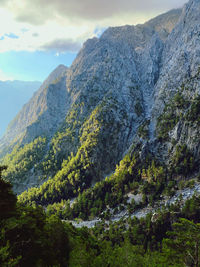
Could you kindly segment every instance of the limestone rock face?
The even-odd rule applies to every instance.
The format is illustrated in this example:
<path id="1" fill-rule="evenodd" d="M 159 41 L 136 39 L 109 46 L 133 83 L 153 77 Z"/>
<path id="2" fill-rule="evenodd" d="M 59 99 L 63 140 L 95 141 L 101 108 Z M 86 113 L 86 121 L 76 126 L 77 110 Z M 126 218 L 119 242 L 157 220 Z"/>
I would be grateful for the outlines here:
<path id="1" fill-rule="evenodd" d="M 22 109 L 18 114 L 11 122 L 8 127 L 6 133 L 0 141 L 0 151 L 2 151 L 11 144 L 15 144 L 20 141 L 23 144 L 29 142 L 38 136 L 48 135 L 52 135 L 55 130 L 61 121 L 63 120 L 66 113 L 67 105 L 67 95 L 64 77 L 67 71 L 67 67 L 60 65 L 53 71 L 40 87 L 39 89 L 33 96 L 28 103 L 24 105 Z"/>
<path id="2" fill-rule="evenodd" d="M 198 124 L 193 118 L 193 122 L 187 122 L 187 114 L 191 108 L 192 104 L 200 93 L 200 79 L 199 81 L 200 72 L 200 20 L 199 16 L 200 12 L 200 2 L 197 0 L 190 0 L 184 7 L 182 13 L 178 22 L 164 44 L 161 60 L 161 68 L 160 75 L 154 90 L 153 110 L 151 116 L 153 125 L 155 125 L 158 118 L 163 112 L 164 107 L 169 103 L 174 101 L 173 97 L 178 93 L 189 103 L 183 108 L 178 110 L 176 106 L 174 106 L 174 111 L 176 108 L 177 116 L 179 117 L 179 121 L 174 126 L 169 135 L 171 140 L 173 139 L 179 144 L 186 144 L 191 150 L 195 152 L 195 157 L 199 157 L 199 147 L 198 136 L 199 128 Z M 161 153 L 170 159 L 166 149 Z M 172 146 L 169 141 L 168 145 L 168 149 L 173 147 Z"/>
<path id="3" fill-rule="evenodd" d="M 200 4 L 198 0 L 196 1 L 189 1 L 184 7 L 179 21 L 166 41 L 163 52 L 162 57 L 161 66 L 162 64 L 162 70 L 159 77 L 159 80 L 156 86 L 155 91 L 156 107 L 160 106 L 159 100 L 164 93 L 166 97 L 172 93 L 181 85 L 191 78 L 195 76 L 199 69 L 200 63 L 200 38 L 199 34 L 200 28 L 200 18 L 199 20 Z"/>
<path id="4" fill-rule="evenodd" d="M 71 152 L 78 155 L 83 154 L 90 158 L 90 162 L 95 168 L 93 180 L 101 179 L 113 171 L 115 166 L 134 145 L 140 144 L 142 148 L 141 155 L 149 151 L 161 160 L 172 160 L 177 144 L 187 143 L 188 147 L 198 155 L 200 149 L 195 140 L 198 132 L 198 123 L 191 125 L 185 118 L 191 118 L 190 110 L 192 105 L 191 101 L 200 94 L 199 74 L 200 58 L 200 0 L 190 0 L 183 9 L 173 10 L 157 17 L 142 25 L 115 27 L 108 28 L 101 37 L 87 40 L 70 68 L 59 66 L 48 78 L 29 102 L 24 107 L 18 115 L 11 123 L 4 137 L 0 143 L 0 148 L 4 150 L 5 155 L 6 143 L 10 145 L 10 150 L 16 143 L 20 148 L 29 143 L 39 136 L 47 137 L 48 141 L 44 157 L 39 159 L 43 164 L 50 159 L 55 173 L 61 169 L 63 160 L 67 159 Z M 169 114 L 164 115 L 169 111 L 168 103 L 171 108 L 172 121 L 168 130 L 164 119 L 169 118 Z M 35 165 L 31 165 L 31 174 L 36 179 L 44 171 L 37 172 Z M 184 113 L 181 120 L 176 119 Z M 29 169 L 25 176 L 30 175 Z M 171 106 L 175 100 L 175 107 Z M 30 186 L 28 179 L 26 186 Z M 49 178 L 49 172 L 45 177 Z M 177 93 L 181 94 L 175 97 Z"/>

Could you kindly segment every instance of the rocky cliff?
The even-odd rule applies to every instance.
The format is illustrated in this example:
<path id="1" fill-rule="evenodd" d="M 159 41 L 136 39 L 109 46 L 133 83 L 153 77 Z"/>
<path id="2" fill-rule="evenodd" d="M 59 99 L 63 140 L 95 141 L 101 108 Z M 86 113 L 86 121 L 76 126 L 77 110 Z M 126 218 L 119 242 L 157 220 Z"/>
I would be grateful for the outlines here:
<path id="1" fill-rule="evenodd" d="M 179 21 L 167 39 L 164 45 L 161 61 L 161 69 L 158 81 L 154 90 L 154 102 L 152 116 L 152 127 L 156 125 L 157 137 L 163 133 L 164 136 L 159 143 L 158 148 L 156 151 L 162 159 L 171 161 L 171 156 L 175 153 L 176 149 L 182 145 L 186 144 L 188 149 L 192 152 L 193 156 L 198 160 L 200 155 L 199 152 L 199 123 L 198 121 L 199 113 L 200 73 L 200 34 L 200 22 L 199 18 L 200 6 L 199 0 L 189 1 L 184 7 Z M 161 149 L 164 143 L 166 142 L 166 146 L 165 149 Z M 165 126 L 165 131 L 161 130 Z M 167 138 L 164 138 L 165 134 L 167 134 Z M 158 150 L 163 151 L 158 153 Z"/>
<path id="2" fill-rule="evenodd" d="M 22 109 L 14 119 L 10 123 L 4 136 L 0 141 L 0 150 L 4 156 L 6 150 L 10 151 L 11 151 L 15 144 L 19 143 L 22 144 L 32 141 L 36 136 L 50 135 L 52 136 L 57 126 L 64 118 L 66 109 L 67 97 L 67 93 L 65 89 L 65 84 L 62 80 L 62 78 L 65 74 L 67 70 L 67 67 L 60 65 L 53 71 L 40 87 L 38 91 L 34 93 L 34 94 L 28 103 L 24 105 Z M 9 145 L 10 146 L 9 150 L 8 149 Z"/>

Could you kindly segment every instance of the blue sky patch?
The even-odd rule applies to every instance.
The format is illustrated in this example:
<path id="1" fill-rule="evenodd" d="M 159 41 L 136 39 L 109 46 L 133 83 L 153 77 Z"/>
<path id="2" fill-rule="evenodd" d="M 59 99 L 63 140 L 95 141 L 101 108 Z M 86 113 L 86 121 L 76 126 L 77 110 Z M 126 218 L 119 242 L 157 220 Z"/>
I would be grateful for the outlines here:
<path id="1" fill-rule="evenodd" d="M 19 36 L 15 35 L 17 34 L 11 33 L 7 33 L 9 34 L 5 34 L 4 36 L 12 39 L 19 39 Z"/>
<path id="2" fill-rule="evenodd" d="M 55 54 L 55 52 L 38 51 L 34 52 L 22 51 L 9 51 L 11 52 L 0 53 L 0 68 L 7 76 L 11 76 L 16 80 L 28 81 L 32 81 L 36 80 L 41 82 L 45 80 L 52 70 L 53 71 L 59 64 L 63 64 L 67 66 L 70 66 L 76 56 L 76 53 L 60 53 L 59 56 Z"/>

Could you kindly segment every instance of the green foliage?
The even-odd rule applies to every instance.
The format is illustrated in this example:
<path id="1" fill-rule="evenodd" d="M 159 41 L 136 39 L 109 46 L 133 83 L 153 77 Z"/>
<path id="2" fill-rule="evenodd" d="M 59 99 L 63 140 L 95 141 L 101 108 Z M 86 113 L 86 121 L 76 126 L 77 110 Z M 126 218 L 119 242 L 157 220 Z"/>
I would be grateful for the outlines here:
<path id="1" fill-rule="evenodd" d="M 27 191 L 23 193 L 19 196 L 19 201 L 22 202 L 27 203 L 35 201 L 36 203 L 46 205 L 50 203 L 58 202 L 62 199 L 66 199 L 71 198 L 77 195 L 79 191 L 81 191 L 89 186 L 91 182 L 92 176 L 91 171 L 90 173 L 91 168 L 91 164 L 86 156 L 84 158 L 79 150 L 76 156 L 71 155 L 68 160 L 63 162 L 62 168 L 56 175 L 53 179 L 50 179 L 38 188 L 32 188 Z"/>
<path id="2" fill-rule="evenodd" d="M 164 109 L 163 113 L 159 116 L 156 128 L 158 137 L 161 140 L 168 140 L 169 138 L 169 132 L 172 130 L 182 117 L 183 115 L 183 110 L 185 110 L 188 106 L 188 102 L 183 96 L 179 91 L 173 98 L 170 103 L 167 104 Z"/>
<path id="3" fill-rule="evenodd" d="M 53 213 L 57 211 L 57 206 L 53 205 L 47 208 L 47 213 L 40 207 L 32 207 L 22 206 L 18 204 L 12 208 L 16 211 L 8 217 L 0 221 L 0 265 L 4 267 L 13 266 L 60 266 L 79 267 L 108 266 L 118 267 L 129 266 L 150 266 L 183 266 L 184 263 L 188 266 L 199 266 L 200 221 L 200 197 L 195 196 L 190 200 L 187 201 L 181 211 L 179 207 L 171 207 L 167 210 L 159 211 L 155 215 L 149 214 L 145 219 L 129 218 L 125 221 L 121 220 L 115 223 L 110 223 L 108 228 L 104 222 L 92 229 L 82 228 L 77 230 L 71 225 L 60 221 Z M 116 173 L 104 182 L 109 189 L 109 183 L 118 187 L 118 182 L 122 181 L 134 173 L 137 162 L 134 156 L 127 155 L 117 168 Z M 163 171 L 153 161 L 150 166 L 145 169 L 150 178 L 149 184 L 156 184 L 163 176 Z M 86 209 L 90 200 L 85 193 L 79 195 L 79 204 L 82 203 L 82 210 Z M 70 202 L 63 200 L 59 205 L 58 211 L 65 210 L 70 208 Z M 0 195 L 1 201 L 13 198 L 8 189 L 4 196 Z M 101 194 L 104 192 L 99 186 L 95 186 L 94 194 Z M 110 204 L 110 193 L 105 192 L 105 203 Z M 179 222 L 171 225 L 181 217 L 187 217 L 189 220 L 183 219 Z M 198 223 L 190 221 L 191 218 Z M 168 236 L 166 234 L 171 231 Z"/>
<path id="4" fill-rule="evenodd" d="M 50 148 L 47 154 L 44 159 L 41 163 L 41 167 L 43 174 L 44 178 L 49 175 L 54 176 L 56 173 L 61 167 L 63 160 L 63 159 L 67 159 L 71 152 L 76 152 L 78 148 L 79 142 L 77 133 L 80 129 L 84 120 L 83 115 L 84 103 L 79 103 L 81 104 L 73 104 L 72 108 L 71 108 L 66 117 L 65 121 L 59 130 L 54 136 L 51 140 Z"/>
<path id="5" fill-rule="evenodd" d="M 107 178 L 103 181 L 96 183 L 94 187 L 84 190 L 81 194 L 81 190 L 75 202 L 71 206 L 69 202 L 70 201 L 58 200 L 61 201 L 47 206 L 47 213 L 50 214 L 56 213 L 60 218 L 65 219 L 72 219 L 78 217 L 82 219 L 92 218 L 96 216 L 109 217 L 109 214 L 102 214 L 103 210 L 107 207 L 114 208 L 121 203 L 125 202 L 125 198 L 123 196 L 124 193 L 134 187 L 138 188 L 138 184 L 131 183 L 135 180 L 138 180 L 138 176 L 137 171 L 134 172 L 137 162 L 134 156 L 127 155 L 120 163 L 116 168 L 115 173 L 111 177 Z M 19 196 L 20 201 L 24 202 L 23 198 L 25 193 Z M 27 194 L 31 192 L 30 189 Z M 34 199 L 32 197 L 31 201 Z M 55 191 L 54 194 L 55 197 Z"/>
<path id="6" fill-rule="evenodd" d="M 2 236 L 0 244 L 0 248 L 2 251 L 2 255 L 0 255 L 3 259 L 3 249 L 5 255 L 5 249 L 6 249 L 10 259 L 19 259 L 19 266 L 48 266 L 64 263 L 66 264 L 68 256 L 69 251 L 68 244 L 68 238 L 64 226 L 61 221 L 55 218 L 55 219 L 51 217 L 46 219 L 44 212 L 38 208 L 17 208 L 17 213 L 15 216 L 8 219 L 1 226 L 1 232 Z"/>
<path id="7" fill-rule="evenodd" d="M 74 204 L 72 209 L 73 215 L 77 215 L 81 213 L 86 215 L 81 219 L 87 218 L 91 216 L 96 216 L 101 214 L 103 210 L 107 207 L 114 208 L 121 203 L 123 203 L 125 200 L 123 196 L 126 190 L 125 186 L 131 182 L 138 179 L 137 172 L 133 172 L 136 167 L 137 163 L 135 156 L 130 157 L 130 155 L 126 155 L 124 158 L 116 168 L 115 173 L 108 178 L 103 181 L 96 183 L 94 187 L 84 192 L 77 200 Z M 106 213 L 104 217 L 108 216 Z"/>
<path id="8" fill-rule="evenodd" d="M 158 119 L 157 128 L 158 138 L 162 140 L 167 140 L 169 136 L 168 135 L 168 134 L 175 126 L 178 122 L 179 120 L 174 111 L 173 107 L 169 106 L 170 107 L 166 107 L 163 113 Z"/>
<path id="9" fill-rule="evenodd" d="M 161 194 L 165 188 L 165 185 L 167 180 L 166 171 L 163 167 L 158 165 L 153 160 L 151 163 L 147 162 L 145 167 L 143 166 L 142 171 L 138 171 L 142 167 L 140 160 L 134 155 L 127 154 L 121 162 L 116 167 L 115 173 L 108 177 L 103 181 L 97 182 L 94 187 L 86 189 L 89 185 L 85 184 L 86 188 L 82 191 L 81 188 L 75 191 L 77 185 L 80 180 L 76 180 L 77 184 L 72 180 L 70 184 L 68 179 L 71 177 L 70 173 L 72 170 L 70 166 L 68 176 L 61 178 L 63 181 L 62 183 L 57 176 L 43 185 L 40 190 L 32 188 L 20 195 L 19 198 L 20 202 L 27 203 L 39 203 L 47 205 L 47 215 L 57 214 L 62 219 L 72 219 L 77 218 L 85 220 L 87 219 L 91 219 L 97 216 L 101 218 L 109 219 L 111 215 L 108 209 L 113 209 L 115 213 L 122 209 L 123 205 L 127 205 L 126 200 L 126 193 L 131 192 L 137 194 L 139 189 L 143 194 L 144 201 L 140 204 L 132 203 L 127 206 L 130 214 L 148 203 L 153 204 L 153 201 L 159 199 Z M 74 162 L 74 157 L 72 154 L 72 158 L 67 162 L 63 163 L 63 169 L 68 168 L 71 161 Z M 69 198 L 76 196 L 76 191 L 78 196 L 74 202 L 70 204 Z M 78 165 L 74 165 L 73 175 L 77 174 L 78 169 Z M 84 176 L 84 171 L 80 177 L 83 177 L 82 183 L 85 183 L 86 179 Z M 64 181 L 68 181 L 65 191 L 63 187 Z M 82 161 L 76 161 L 80 163 Z M 85 163 L 83 167 L 84 170 Z"/>
<path id="10" fill-rule="evenodd" d="M 94 265 L 92 266 L 113 266 L 120 267 L 124 266 L 131 267 L 140 267 L 144 266 L 144 253 L 141 247 L 132 245 L 130 244 L 132 243 L 126 242 L 121 246 L 117 245 L 113 247 L 112 246 L 109 242 L 105 242 L 104 245 L 103 249 L 102 247 L 102 252 L 99 256 L 98 255 L 94 261 Z"/>
<path id="11" fill-rule="evenodd" d="M 168 235 L 172 238 L 168 239 L 164 239 L 164 252 L 167 258 L 168 263 L 171 264 L 181 264 L 185 266 L 193 266 L 198 267 L 200 263 L 200 223 L 195 224 L 191 221 L 190 221 L 183 218 L 177 223 L 173 224 L 173 231 L 168 233 Z"/>
<path id="12" fill-rule="evenodd" d="M 12 182 L 12 183 L 17 182 L 19 183 L 24 181 L 26 177 L 28 171 L 30 171 L 33 167 L 33 169 L 37 169 L 37 165 L 40 160 L 41 160 L 45 153 L 46 144 L 47 144 L 46 138 L 39 137 L 32 142 L 28 144 L 27 144 L 20 148 L 17 146 L 14 148 L 11 154 L 7 154 L 3 160 L 3 164 L 10 166 L 8 168 L 4 174 L 4 178 L 7 179 Z"/>
<path id="13" fill-rule="evenodd" d="M 135 111 L 138 117 L 142 115 L 143 111 L 143 107 L 142 107 L 140 102 L 138 101 L 135 105 Z"/>
<path id="14" fill-rule="evenodd" d="M 144 180 L 144 182 L 141 188 L 141 192 L 143 193 L 143 200 L 144 204 L 150 203 L 153 206 L 154 201 L 159 199 L 161 194 L 165 188 L 166 187 L 167 177 L 167 172 L 165 168 L 164 167 L 157 164 L 153 161 L 145 168 L 144 168 L 140 171 L 142 180 Z"/>
<path id="15" fill-rule="evenodd" d="M 142 179 L 143 179 L 149 182 L 150 184 L 150 182 L 155 183 L 160 182 L 160 183 L 165 181 L 165 176 L 166 170 L 161 166 L 156 166 L 155 161 L 152 161 L 149 165 L 147 169 L 143 169 L 142 172 Z"/>
<path id="16" fill-rule="evenodd" d="M 172 173 L 178 174 L 182 174 L 186 176 L 194 171 L 195 163 L 193 155 L 189 149 L 188 149 L 186 144 L 182 145 L 177 145 L 176 148 L 175 152 L 172 158 Z"/>
<path id="17" fill-rule="evenodd" d="M 138 131 L 138 135 L 143 138 L 146 139 L 149 137 L 149 125 L 150 121 L 149 120 L 145 120 L 143 124 L 139 127 Z"/>
<path id="18" fill-rule="evenodd" d="M 16 257 L 18 258 L 13 258 L 13 256 L 11 254 L 11 249 L 8 241 L 7 244 L 4 246 L 0 247 L 0 266 L 5 267 L 14 267 L 19 266 L 19 261 L 20 263 L 21 256 Z M 2 233 L 0 237 L 1 239 L 3 238 Z"/>
<path id="19" fill-rule="evenodd" d="M 148 266 L 150 267 L 155 266 L 165 267 L 172 266 L 176 266 L 180 267 L 184 265 L 186 259 L 190 258 L 190 253 L 194 259 L 194 255 L 200 255 L 195 252 L 195 248 L 197 252 L 197 245 L 200 240 L 199 224 L 195 224 L 190 221 L 181 219 L 181 223 L 171 223 L 184 215 L 183 214 L 179 207 L 176 213 L 167 211 L 158 212 L 155 216 L 149 215 L 145 218 L 140 219 L 134 218 L 130 218 L 125 221 L 122 220 L 116 223 L 110 223 L 108 228 L 104 222 L 92 229 L 83 228 L 83 229 L 74 231 L 72 243 L 74 245 L 70 255 L 70 262 L 69 266 L 120 266 Z M 198 266 L 196 260 L 196 265 L 189 259 L 186 266 Z M 169 231 L 173 231 L 169 235 L 167 234 Z"/>
<path id="20" fill-rule="evenodd" d="M 47 213 L 50 214 L 56 213 L 61 219 L 70 219 L 77 218 L 85 220 L 88 219 L 92 219 L 97 216 L 108 220 L 111 215 L 108 209 L 114 209 L 115 214 L 119 209 L 123 209 L 123 204 L 127 206 L 130 214 L 139 208 L 147 204 L 147 202 L 152 202 L 160 198 L 160 194 L 164 191 L 166 181 L 166 177 L 164 168 L 156 165 L 154 161 L 145 169 L 141 172 L 137 172 L 141 165 L 138 159 L 133 154 L 132 158 L 128 153 L 121 162 L 116 167 L 115 173 L 108 177 L 103 181 L 96 183 L 94 187 L 88 189 L 79 194 L 75 201 L 70 206 L 70 202 L 62 200 L 58 203 L 48 205 L 47 209 Z M 131 203 L 127 205 L 126 201 L 126 193 L 131 191 L 137 193 L 139 188 L 139 186 L 146 200 L 139 204 Z M 144 183 L 141 179 L 145 179 Z M 104 212 L 105 208 L 108 211 Z M 145 172 L 145 177 L 143 176 Z"/>
<path id="21" fill-rule="evenodd" d="M 23 267 L 32 266 L 66 266 L 67 264 L 69 252 L 69 246 L 68 235 L 63 223 L 59 219 L 54 216 L 46 217 L 43 208 L 23 207 L 18 204 L 16 206 L 16 198 L 11 190 L 11 186 L 0 178 L 1 179 L 0 188 L 0 215 L 1 213 L 0 222 L 0 265 L 4 267 L 17 266 Z M 0 170 L 4 169 L 2 166 Z"/>
<path id="22" fill-rule="evenodd" d="M 92 156 L 95 151 L 96 146 L 101 125 L 96 117 L 98 112 L 98 107 L 92 113 L 87 121 L 83 125 L 83 127 L 80 140 L 81 144 L 75 156 L 72 152 L 68 159 L 63 161 L 60 169 L 52 179 L 50 179 L 38 188 L 32 188 L 22 194 L 19 198 L 20 201 L 26 203 L 30 203 L 35 201 L 38 204 L 47 205 L 47 204 L 61 201 L 63 199 L 68 199 L 76 196 L 85 189 L 89 187 L 92 180 L 98 175 L 95 171 L 95 169 L 91 160 Z"/>
<path id="23" fill-rule="evenodd" d="M 2 179 L 2 172 L 6 170 L 8 168 L 5 166 L 0 166 L 0 220 L 8 218 L 11 216 L 15 213 L 15 208 L 17 199 L 13 192 L 12 193 L 12 188 L 11 184 L 7 182 Z"/>
<path id="24" fill-rule="evenodd" d="M 195 100 L 192 100 L 192 103 L 188 111 L 185 116 L 185 118 L 189 121 L 193 123 L 196 122 L 199 124 L 200 122 L 200 96 L 198 96 L 193 99 Z"/>
<path id="25" fill-rule="evenodd" d="M 188 102 L 179 91 L 174 97 L 172 101 L 175 107 L 180 108 L 178 109 L 182 109 L 187 108 L 189 103 Z"/>
<path id="26" fill-rule="evenodd" d="M 182 209 L 182 217 L 183 217 L 197 223 L 198 222 L 200 222 L 200 197 L 195 195 L 191 198 L 192 199 L 187 200 L 185 204 Z"/>

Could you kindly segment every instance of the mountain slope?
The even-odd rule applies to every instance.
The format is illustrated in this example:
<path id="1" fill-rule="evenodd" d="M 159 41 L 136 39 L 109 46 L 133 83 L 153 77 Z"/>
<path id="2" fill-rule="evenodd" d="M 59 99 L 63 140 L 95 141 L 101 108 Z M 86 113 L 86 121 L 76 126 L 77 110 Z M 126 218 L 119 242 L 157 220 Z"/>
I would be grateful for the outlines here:
<path id="1" fill-rule="evenodd" d="M 160 118 L 161 121 L 159 125 L 167 125 L 164 121 L 164 117 L 175 121 L 165 131 L 168 136 L 167 148 L 164 152 L 162 157 L 170 159 L 169 154 L 166 152 L 170 150 L 172 155 L 178 146 L 186 144 L 188 148 L 193 154 L 197 161 L 199 160 L 199 137 L 198 110 L 199 104 L 200 82 L 199 78 L 200 72 L 200 48 L 199 43 L 200 39 L 199 34 L 200 29 L 199 18 L 200 5 L 198 1 L 190 1 L 184 8 L 179 22 L 174 29 L 167 40 L 164 47 L 161 64 L 162 68 L 158 82 L 155 88 L 155 103 L 152 116 L 154 122 Z M 157 132 L 159 132 L 159 127 L 157 127 Z M 163 111 L 164 107 L 164 112 L 162 116 L 161 115 Z M 163 139 L 161 145 L 163 147 Z"/>
<path id="2" fill-rule="evenodd" d="M 129 150 L 131 154 L 130 159 L 125 159 L 125 165 L 128 169 L 134 169 L 137 174 L 140 170 L 143 161 L 147 160 L 151 170 L 162 173 L 161 177 L 162 183 L 165 176 L 161 170 L 160 164 L 167 163 L 168 172 L 174 171 L 178 164 L 182 166 L 182 170 L 176 170 L 175 174 L 180 175 L 188 168 L 186 175 L 191 174 L 193 167 L 197 166 L 197 162 L 192 160 L 194 156 L 193 151 L 197 146 L 197 141 L 193 142 L 191 147 L 184 147 L 182 142 L 176 142 L 170 136 L 171 132 L 177 125 L 177 119 L 180 114 L 190 112 L 193 108 L 193 103 L 188 102 L 185 93 L 179 90 L 181 86 L 180 81 L 184 80 L 185 67 L 181 65 L 179 60 L 181 51 L 178 44 L 182 42 L 185 50 L 192 46 L 191 55 L 195 55 L 196 65 L 198 61 L 198 46 L 195 46 L 199 34 L 194 34 L 189 42 L 183 42 L 183 37 L 190 34 L 191 25 L 183 26 L 184 18 L 188 17 L 185 24 L 194 24 L 198 32 L 199 23 L 194 14 L 199 8 L 199 1 L 190 1 L 183 11 L 179 20 L 181 10 L 173 10 L 142 25 L 109 28 L 99 39 L 94 38 L 87 41 L 71 66 L 58 81 L 40 90 L 26 107 L 26 115 L 30 124 L 24 123 L 25 127 L 16 140 L 17 144 L 12 153 L 4 158 L 3 162 L 10 165 L 6 175 L 15 185 L 15 191 L 20 192 L 32 185 L 37 185 L 48 179 L 39 189 L 33 188 L 29 197 L 40 203 L 46 204 L 76 196 L 81 192 L 114 171 L 116 165 Z M 125 184 L 131 179 L 142 180 L 145 175 L 134 176 L 129 173 L 121 175 Z M 190 77 L 189 84 L 196 83 L 199 73 L 194 71 L 194 78 Z M 104 191 L 113 189 L 113 181 L 103 185 Z M 148 158 L 160 161 L 156 168 L 149 162 Z M 171 110 L 170 127 L 165 123 L 169 118 L 167 111 Z M 188 10 L 194 5 L 197 5 L 191 14 Z M 30 120 L 37 110 L 34 123 Z M 137 154 L 136 163 L 133 156 L 133 152 Z M 114 175 L 112 180 L 117 180 L 118 175 Z M 164 110 L 165 102 L 169 105 Z M 23 117 L 23 110 L 18 116 Z M 189 159 L 190 163 L 184 162 Z M 12 129 L 17 129 L 17 125 Z M 163 92 L 167 93 L 164 97 Z"/>
<path id="3" fill-rule="evenodd" d="M 1 140 L 0 145 L 0 149 L 3 154 L 5 154 L 4 149 L 10 145 L 11 145 L 11 150 L 15 144 L 20 141 L 23 144 L 32 141 L 36 137 L 42 135 L 52 135 L 60 121 L 62 121 L 65 111 L 65 105 L 67 101 L 67 94 L 65 88 L 65 84 L 62 78 L 67 70 L 67 67 L 60 65 L 54 70 L 44 82 L 39 89 L 33 96 L 27 104 L 23 106 L 23 108 L 9 125 L 5 134 Z"/>

